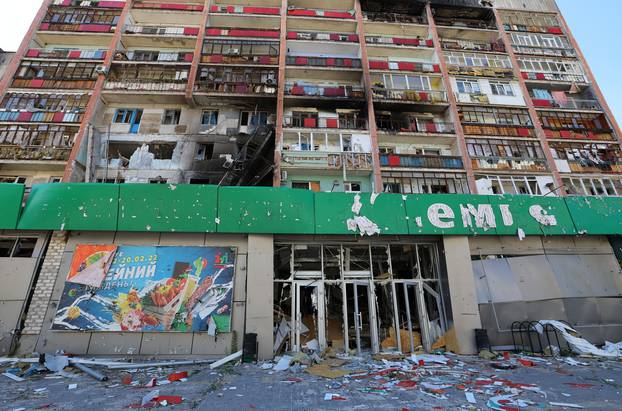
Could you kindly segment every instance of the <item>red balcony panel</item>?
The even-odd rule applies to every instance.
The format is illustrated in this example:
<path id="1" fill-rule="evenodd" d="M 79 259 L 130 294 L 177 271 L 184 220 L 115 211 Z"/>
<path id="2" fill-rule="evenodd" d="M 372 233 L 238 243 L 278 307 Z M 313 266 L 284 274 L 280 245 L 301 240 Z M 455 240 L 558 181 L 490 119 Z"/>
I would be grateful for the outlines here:
<path id="1" fill-rule="evenodd" d="M 352 67 L 353 65 L 353 60 L 351 59 L 343 59 L 343 63 L 344 67 Z"/>
<path id="2" fill-rule="evenodd" d="M 563 32 L 561 28 L 559 27 L 549 27 L 547 31 L 549 32 L 547 33 L 554 34 L 563 35 Z"/>
<path id="3" fill-rule="evenodd" d="M 348 19 L 354 19 L 353 15 L 347 12 L 329 11 L 325 11 L 324 14 L 325 17 L 333 18 Z"/>
<path id="4" fill-rule="evenodd" d="M 220 29 L 207 29 L 206 31 L 206 35 L 213 36 L 217 36 L 222 35 L 222 30 Z"/>
<path id="5" fill-rule="evenodd" d="M 252 37 L 273 38 L 278 38 L 280 34 L 279 31 L 259 30 L 234 29 L 228 31 L 228 36 L 237 37 Z"/>
<path id="6" fill-rule="evenodd" d="M 259 64 L 266 65 L 268 65 L 272 63 L 271 58 L 270 56 L 260 56 L 259 59 Z"/>
<path id="7" fill-rule="evenodd" d="M 316 128 L 317 126 L 317 119 L 313 118 L 305 118 L 303 122 L 303 127 L 308 128 Z"/>
<path id="8" fill-rule="evenodd" d="M 210 12 L 215 13 L 219 12 L 220 8 L 220 7 L 216 5 L 212 5 L 210 8 Z"/>
<path id="9" fill-rule="evenodd" d="M 194 57 L 193 53 L 186 53 L 184 56 L 184 61 L 188 62 L 192 62 L 193 60 L 193 55 Z"/>
<path id="10" fill-rule="evenodd" d="M 32 50 L 32 49 L 27 51 L 25 56 L 28 57 L 38 57 L 40 53 L 40 51 L 38 50 Z"/>
<path id="11" fill-rule="evenodd" d="M 546 78 L 545 74 L 541 73 L 536 73 L 536 79 L 539 80 L 546 80 Z"/>
<path id="12" fill-rule="evenodd" d="M 324 91 L 324 96 L 329 97 L 345 97 L 345 89 L 342 87 L 332 87 L 334 88 L 327 87 Z"/>
<path id="13" fill-rule="evenodd" d="M 293 88 L 292 86 L 291 93 L 293 95 L 305 95 L 305 92 L 304 87 L 300 86 L 294 86 Z"/>
<path id="14" fill-rule="evenodd" d="M 107 8 L 116 8 L 121 9 L 125 6 L 125 2 L 117 1 L 100 1 L 97 5 L 98 7 Z"/>
<path id="15" fill-rule="evenodd" d="M 213 63 L 222 63 L 224 60 L 224 56 L 220 55 L 214 55 L 210 56 L 210 62 Z"/>
<path id="16" fill-rule="evenodd" d="M 378 69 L 380 70 L 385 69 L 389 69 L 389 63 L 385 61 L 370 61 L 369 63 L 370 69 Z"/>
<path id="17" fill-rule="evenodd" d="M 561 130 L 559 133 L 561 138 L 572 138 L 573 134 L 571 131 L 565 130 Z"/>
<path id="18" fill-rule="evenodd" d="M 531 136 L 530 131 L 529 129 L 520 127 L 522 128 L 518 128 L 517 132 L 520 137 L 529 137 Z"/>
<path id="19" fill-rule="evenodd" d="M 587 138 L 590 139 L 595 139 L 596 137 L 596 136 L 593 132 L 589 131 L 587 133 Z"/>
<path id="20" fill-rule="evenodd" d="M 53 117 L 53 122 L 59 123 L 64 121 L 63 120 L 65 115 L 65 113 L 61 112 L 57 112 L 59 113 L 55 113 Z"/>
<path id="21" fill-rule="evenodd" d="M 534 106 L 539 107 L 551 107 L 552 105 L 551 101 L 550 100 L 542 99 L 532 99 Z"/>
<path id="22" fill-rule="evenodd" d="M 199 33 L 199 28 L 189 27 L 185 27 L 184 30 L 184 35 L 195 36 L 197 36 Z"/>
<path id="23" fill-rule="evenodd" d="M 437 64 L 433 65 L 433 69 L 435 73 L 440 73 L 441 71 L 440 65 L 435 65 Z"/>
<path id="24" fill-rule="evenodd" d="M 327 58 L 326 61 L 326 65 L 329 66 L 334 67 L 336 63 L 335 64 L 335 59 L 333 58 Z"/>
<path id="25" fill-rule="evenodd" d="M 426 126 L 426 131 L 429 133 L 436 133 L 437 131 L 437 129 L 436 124 L 432 123 L 426 123 L 425 128 Z"/>
<path id="26" fill-rule="evenodd" d="M 521 77 L 524 79 L 529 79 L 529 73 L 525 72 L 521 72 Z"/>
<path id="27" fill-rule="evenodd" d="M 544 131 L 545 137 L 549 138 L 553 138 L 554 136 L 554 135 L 553 131 L 548 129 L 544 129 Z"/>
<path id="28" fill-rule="evenodd" d="M 106 33 L 110 32 L 111 27 L 110 25 L 100 24 L 81 24 L 78 29 L 79 31 L 86 32 L 91 32 Z"/>
<path id="29" fill-rule="evenodd" d="M 398 69 L 402 71 L 415 71 L 416 69 L 416 65 L 415 63 L 405 62 L 398 62 Z"/>
<path id="30" fill-rule="evenodd" d="M 351 42 L 358 42 L 359 40 L 359 39 L 358 35 L 354 34 L 352 35 L 348 35 L 348 41 Z"/>
<path id="31" fill-rule="evenodd" d="M 49 30 L 50 26 L 50 23 L 41 23 L 40 28 L 40 30 Z"/>
<path id="32" fill-rule="evenodd" d="M 316 12 L 314 10 L 294 9 L 295 10 L 290 10 L 288 11 L 288 15 L 297 16 L 309 16 L 313 17 L 316 16 Z"/>
<path id="33" fill-rule="evenodd" d="M 330 36 L 330 40 L 333 41 L 339 41 L 340 37 L 339 35 L 335 33 L 331 33 Z"/>
<path id="34" fill-rule="evenodd" d="M 81 58 L 81 51 L 79 50 L 73 50 L 68 53 L 68 58 L 74 59 L 78 59 Z"/>
<path id="35" fill-rule="evenodd" d="M 430 100 L 430 96 L 429 93 L 423 92 L 419 92 L 420 99 L 423 101 L 428 101 Z"/>
<path id="36" fill-rule="evenodd" d="M 291 32 L 291 31 L 287 33 L 287 39 L 292 40 L 296 40 L 298 37 L 297 32 Z"/>
<path id="37" fill-rule="evenodd" d="M 326 127 L 329 128 L 339 128 L 338 123 L 338 119 L 332 118 L 328 119 L 326 119 Z"/>
<path id="38" fill-rule="evenodd" d="M 405 45 L 418 46 L 420 45 L 420 41 L 419 39 L 401 38 L 393 38 L 393 43 L 397 45 Z"/>
<path id="39" fill-rule="evenodd" d="M 428 39 L 427 41 L 426 39 L 426 46 L 430 47 L 434 47 L 434 43 L 432 39 Z"/>
<path id="40" fill-rule="evenodd" d="M 72 1 L 73 0 L 63 0 L 62 4 L 60 5 L 65 6 L 70 6 Z"/>
<path id="41" fill-rule="evenodd" d="M 44 80 L 42 79 L 34 79 L 30 81 L 30 87 L 33 88 L 42 88 L 44 85 Z"/>
<path id="42" fill-rule="evenodd" d="M 255 14 L 274 15 L 278 15 L 281 13 L 280 12 L 279 8 L 261 7 L 243 7 L 244 13 Z"/>
<path id="43" fill-rule="evenodd" d="M 31 112 L 21 112 L 18 116 L 17 121 L 22 122 L 28 122 L 31 120 L 33 113 Z"/>
<path id="44" fill-rule="evenodd" d="M 296 65 L 307 65 L 308 63 L 308 59 L 305 57 L 296 57 L 295 62 Z"/>
<path id="45" fill-rule="evenodd" d="M 389 154 L 388 159 L 389 166 L 395 166 L 399 167 L 401 163 L 400 161 L 400 157 L 396 155 L 390 155 Z"/>

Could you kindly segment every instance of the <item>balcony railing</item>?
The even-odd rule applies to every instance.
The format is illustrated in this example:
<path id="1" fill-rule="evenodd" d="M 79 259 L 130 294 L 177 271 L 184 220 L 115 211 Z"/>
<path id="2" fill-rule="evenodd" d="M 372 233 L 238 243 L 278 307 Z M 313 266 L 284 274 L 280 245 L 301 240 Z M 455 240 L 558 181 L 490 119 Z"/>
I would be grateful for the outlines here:
<path id="1" fill-rule="evenodd" d="M 77 32 L 96 33 L 101 33 L 105 34 L 114 32 L 116 24 L 95 23 L 51 23 L 45 22 L 41 24 L 39 29 L 43 31 Z"/>
<path id="2" fill-rule="evenodd" d="M 201 63 L 214 64 L 236 64 L 269 65 L 278 65 L 279 56 L 251 55 L 201 55 Z"/>
<path id="3" fill-rule="evenodd" d="M 432 104 L 447 103 L 447 94 L 443 91 L 427 91 L 405 90 L 399 90 L 380 88 L 373 88 L 373 98 L 379 100 L 403 101 L 415 103 L 430 103 Z"/>
<path id="4" fill-rule="evenodd" d="M 158 52 L 150 52 L 130 51 L 126 53 L 122 51 L 118 51 L 115 55 L 115 61 L 126 61 L 149 62 L 185 62 L 190 63 L 193 59 L 193 53 Z"/>
<path id="5" fill-rule="evenodd" d="M 547 171 L 548 169 L 546 159 L 540 159 L 505 157 L 477 157 L 471 156 L 471 158 L 473 169 L 482 170 L 499 170 L 516 171 L 539 172 Z"/>
<path id="6" fill-rule="evenodd" d="M 367 12 L 366 12 L 363 12 L 364 20 L 375 22 L 394 23 L 417 24 L 427 24 L 426 19 L 420 16 L 411 15 L 394 13 Z"/>
<path id="7" fill-rule="evenodd" d="M 440 73 L 440 66 L 436 64 L 425 63 L 407 62 L 392 62 L 384 60 L 369 60 L 369 68 L 372 70 L 389 70 L 408 71 L 412 72 L 435 73 Z"/>
<path id="8" fill-rule="evenodd" d="M 562 27 L 550 26 L 524 25 L 522 24 L 509 24 L 504 24 L 505 30 L 510 31 L 526 32 L 539 33 L 543 33 L 560 35 L 564 34 Z"/>
<path id="9" fill-rule="evenodd" d="M 23 78 L 15 78 L 12 83 L 12 87 L 17 88 L 27 88 L 50 89 L 72 89 L 89 90 L 94 88 L 95 84 L 95 80 L 79 79 L 75 80 L 63 78 L 59 79 Z"/>
<path id="10" fill-rule="evenodd" d="M 417 47 L 426 47 L 430 48 L 435 46 L 432 39 L 406 38 L 397 37 L 381 36 L 366 36 L 366 41 L 368 45 L 392 45 L 396 46 Z"/>
<path id="11" fill-rule="evenodd" d="M 381 155 L 380 160 L 381 166 L 386 167 L 422 168 L 435 169 L 464 169 L 461 157 L 449 156 L 417 155 L 395 154 L 388 154 L 386 155 Z"/>
<path id="12" fill-rule="evenodd" d="M 465 28 L 476 29 L 497 30 L 496 24 L 490 21 L 489 22 L 482 20 L 472 20 L 456 18 L 444 18 L 436 17 L 435 22 L 437 26 L 442 27 Z"/>
<path id="13" fill-rule="evenodd" d="M 117 81 L 113 80 L 105 83 L 104 88 L 108 90 L 143 91 L 170 92 L 177 92 L 184 91 L 187 83 L 187 79 L 179 80 L 153 80 L 145 79 L 143 80 L 121 80 Z"/>
<path id="14" fill-rule="evenodd" d="M 465 76 L 488 77 L 510 78 L 514 78 L 514 71 L 510 68 L 487 67 L 477 66 L 465 66 L 455 65 L 451 64 L 453 65 L 448 65 L 448 70 L 449 74 L 454 75 Z"/>
<path id="15" fill-rule="evenodd" d="M 129 25 L 125 27 L 125 34 L 131 34 L 150 35 L 168 37 L 181 37 L 185 36 L 192 37 L 196 37 L 199 33 L 199 28 L 195 27 L 172 27 L 150 26 L 145 26 Z"/>
<path id="16" fill-rule="evenodd" d="M 199 12 L 203 11 L 204 7 L 203 5 L 195 4 L 168 3 L 162 3 L 140 2 L 136 2 L 132 5 L 134 9 L 157 9 L 175 11 L 180 11 Z"/>
<path id="17" fill-rule="evenodd" d="M 313 57 L 286 56 L 286 65 L 297 66 L 328 67 L 349 68 L 362 68 L 361 60 L 357 58 L 335 58 Z"/>
<path id="18" fill-rule="evenodd" d="M 378 130 L 385 132 L 392 132 L 397 133 L 401 132 L 408 133 L 444 134 L 454 134 L 455 131 L 452 123 L 444 122 L 429 122 L 423 123 L 415 121 L 411 122 L 378 118 L 377 117 L 376 122 Z"/>
<path id="19" fill-rule="evenodd" d="M 8 111 L 4 109 L 0 109 L 0 122 L 33 122 L 56 123 L 81 123 L 83 115 L 83 110 L 74 112 L 52 111 Z"/>
<path id="20" fill-rule="evenodd" d="M 607 141 L 611 141 L 615 140 L 611 130 L 585 130 L 551 129 L 545 128 L 544 131 L 545 135 L 548 139 L 591 140 Z"/>
<path id="21" fill-rule="evenodd" d="M 359 39 L 358 35 L 354 34 L 329 33 L 311 32 L 305 32 L 289 31 L 287 34 L 287 40 L 304 40 L 325 41 L 348 42 L 354 43 L 358 43 Z"/>
<path id="22" fill-rule="evenodd" d="M 68 50 L 64 49 L 47 51 L 38 49 L 29 49 L 26 54 L 26 57 L 31 58 L 54 59 L 80 59 L 103 60 L 105 59 L 107 51 L 105 50 Z"/>
<path id="23" fill-rule="evenodd" d="M 534 128 L 530 126 L 522 126 L 494 124 L 479 124 L 463 123 L 463 129 L 465 134 L 470 135 L 492 136 L 525 137 L 534 137 L 536 136 Z"/>
<path id="24" fill-rule="evenodd" d="M 254 7 L 234 5 L 212 5 L 210 8 L 210 13 L 221 14 L 225 14 L 262 15 L 280 15 L 280 8 L 276 7 Z"/>
<path id="25" fill-rule="evenodd" d="M 330 87 L 324 86 L 290 85 L 286 85 L 285 90 L 285 95 L 296 96 L 309 96 L 335 98 L 354 98 L 361 99 L 365 98 L 365 92 L 363 87 L 359 86 L 338 86 Z"/>
<path id="26" fill-rule="evenodd" d="M 578 74 L 560 73 L 545 73 L 525 72 L 521 72 L 521 76 L 526 80 L 545 81 L 561 81 L 565 82 L 588 83 L 586 76 Z"/>
<path id="27" fill-rule="evenodd" d="M 602 109 L 600 103 L 596 100 L 581 100 L 577 99 L 569 98 L 564 101 L 559 101 L 552 99 L 539 99 L 532 96 L 532 101 L 535 107 L 542 108 L 555 108 L 575 110 L 588 110 L 601 111 Z"/>
<path id="28" fill-rule="evenodd" d="M 551 48 L 547 47 L 527 46 L 513 44 L 514 51 L 519 54 L 539 55 L 546 56 L 571 57 L 577 57 L 577 54 L 575 50 L 571 48 Z"/>
<path id="29" fill-rule="evenodd" d="M 40 146 L 28 146 L 4 145 L 0 145 L 0 160 L 18 160 L 23 161 L 27 160 L 36 161 L 67 161 L 71 152 L 71 148 L 44 147 Z"/>
<path id="30" fill-rule="evenodd" d="M 355 17 L 353 12 L 346 11 L 326 10 L 315 9 L 299 8 L 289 8 L 288 11 L 288 16 L 301 17 L 315 17 L 324 18 L 347 19 L 354 19 Z"/>
<path id="31" fill-rule="evenodd" d="M 280 36 L 280 32 L 277 30 L 272 30 L 240 29 L 214 28 L 206 28 L 206 37 L 222 36 L 229 37 L 240 37 L 263 38 L 274 38 L 278 39 Z"/>
<path id="32" fill-rule="evenodd" d="M 491 52 L 505 53 L 506 51 L 505 46 L 501 43 L 497 43 L 495 42 L 491 43 L 470 41 L 468 40 L 442 40 L 441 45 L 443 49 L 452 50 L 482 51 Z"/>
<path id="33" fill-rule="evenodd" d="M 87 7 L 107 8 L 111 8 L 122 9 L 125 5 L 125 1 L 117 1 L 95 0 L 54 0 L 52 4 L 53 6 L 76 7 L 82 7 L 89 8 Z"/>
<path id="34" fill-rule="evenodd" d="M 207 82 L 199 80 L 195 85 L 195 91 L 209 93 L 235 94 L 254 95 L 276 95 L 277 89 L 277 84 L 257 83 L 223 82 Z"/>
<path id="35" fill-rule="evenodd" d="M 456 98 L 459 103 L 471 103 L 486 104 L 490 104 L 490 100 L 488 95 L 479 93 L 455 93 Z"/>
<path id="36" fill-rule="evenodd" d="M 622 166 L 620 161 L 606 161 L 602 160 L 596 161 L 585 159 L 576 159 L 574 160 L 567 160 L 571 172 L 576 173 L 622 173 Z"/>
<path id="37" fill-rule="evenodd" d="M 326 129 L 339 129 L 362 130 L 368 130 L 368 123 L 366 119 L 356 119 L 334 118 L 302 118 L 294 116 L 284 116 L 284 127 L 295 128 Z"/>
<path id="38" fill-rule="evenodd" d="M 313 168 L 339 170 L 344 168 L 352 170 L 363 170 L 370 171 L 373 167 L 373 162 L 371 154 L 367 153 L 343 152 L 298 151 L 283 150 L 282 168 Z"/>

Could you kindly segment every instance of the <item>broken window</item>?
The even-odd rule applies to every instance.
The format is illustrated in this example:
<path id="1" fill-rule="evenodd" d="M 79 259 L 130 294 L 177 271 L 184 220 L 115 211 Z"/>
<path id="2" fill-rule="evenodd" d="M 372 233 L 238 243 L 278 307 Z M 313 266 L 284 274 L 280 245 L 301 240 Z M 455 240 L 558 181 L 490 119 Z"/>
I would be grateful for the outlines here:
<path id="1" fill-rule="evenodd" d="M 317 277 L 321 277 L 322 269 L 321 246 L 317 245 L 294 245 L 294 266 L 293 264 L 295 278 L 301 276 L 306 277 L 310 276 Z"/>
<path id="2" fill-rule="evenodd" d="M 181 110 L 179 109 L 171 109 L 169 110 L 165 110 L 164 113 L 162 120 L 162 124 L 165 125 L 178 125 L 180 121 L 181 114 Z"/>
<path id="3" fill-rule="evenodd" d="M 218 110 L 205 110 L 202 112 L 201 123 L 202 125 L 206 125 L 215 126 L 218 124 L 218 117 L 219 113 Z"/>
<path id="4" fill-rule="evenodd" d="M 393 276 L 396 279 L 414 279 L 418 277 L 417 260 L 418 262 L 417 255 L 416 245 L 408 244 L 403 245 L 391 245 L 390 247 Z"/>
<path id="5" fill-rule="evenodd" d="M 132 116 L 134 112 L 134 109 L 117 109 L 114 116 L 113 121 L 115 123 L 125 124 L 129 124 L 131 121 Z"/>
<path id="6" fill-rule="evenodd" d="M 214 144 L 212 143 L 198 143 L 197 145 L 197 149 L 195 157 L 195 160 L 200 161 L 213 158 L 212 157 L 214 148 Z"/>
<path id="7" fill-rule="evenodd" d="M 0 257 L 26 258 L 30 258 L 33 256 L 35 247 L 37 242 L 37 238 L 28 237 L 12 238 L 8 238 L 0 238 Z"/>
<path id="8" fill-rule="evenodd" d="M 349 277 L 371 277 L 371 270 L 370 251 L 369 246 L 344 246 L 344 260 L 343 262 L 344 276 Z"/>

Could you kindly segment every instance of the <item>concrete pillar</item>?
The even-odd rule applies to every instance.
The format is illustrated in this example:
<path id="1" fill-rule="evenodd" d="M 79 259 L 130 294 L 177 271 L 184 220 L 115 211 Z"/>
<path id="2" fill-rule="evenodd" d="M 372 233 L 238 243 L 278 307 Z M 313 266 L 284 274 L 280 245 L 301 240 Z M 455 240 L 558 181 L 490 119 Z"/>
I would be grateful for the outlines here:
<path id="1" fill-rule="evenodd" d="M 446 258 L 446 262 L 453 321 L 455 340 L 457 347 L 448 347 L 460 354 L 477 354 L 474 329 L 482 328 L 478 307 L 475 283 L 471 260 L 468 236 L 443 236 L 443 242 Z"/>
<path id="2" fill-rule="evenodd" d="M 273 267 L 274 243 L 272 235 L 257 235 L 249 234 L 248 241 L 246 312 L 246 333 L 256 333 L 258 341 L 258 355 L 260 360 L 271 359 L 273 355 Z"/>

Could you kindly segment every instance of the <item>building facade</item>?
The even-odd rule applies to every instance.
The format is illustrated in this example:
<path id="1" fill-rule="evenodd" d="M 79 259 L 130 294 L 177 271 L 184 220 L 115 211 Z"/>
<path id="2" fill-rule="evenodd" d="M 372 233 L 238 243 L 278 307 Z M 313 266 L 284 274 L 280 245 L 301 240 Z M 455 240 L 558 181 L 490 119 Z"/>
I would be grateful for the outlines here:
<path id="1" fill-rule="evenodd" d="M 267 186 L 317 194 L 344 193 L 353 211 L 361 196 L 373 207 L 377 194 L 396 203 L 421 195 L 480 195 L 496 206 L 506 196 L 518 195 L 518 202 L 561 201 L 571 197 L 622 197 L 621 131 L 554 0 L 438 1 L 312 0 L 135 0 L 121 1 L 45 0 L 19 49 L 0 80 L 0 182 L 24 184 L 26 210 L 51 199 L 40 183 L 92 183 L 97 196 L 77 206 L 95 208 L 94 199 L 108 201 L 98 190 L 117 190 L 121 216 L 123 193 L 133 183 L 198 186 L 190 195 L 202 196 L 201 186 Z M 58 224 L 7 224 L 5 258 L 32 258 L 32 266 L 16 264 L 25 273 L 22 289 L 2 298 L 13 308 L 3 321 L 3 352 L 64 349 L 89 354 L 221 355 L 233 351 L 247 332 L 259 333 L 259 353 L 265 358 L 282 349 L 301 349 L 309 341 L 346 350 L 429 350 L 443 335 L 457 352 L 474 352 L 473 330 L 485 328 L 496 345 L 509 344 L 511 323 L 535 318 L 538 313 L 570 322 L 597 342 L 622 336 L 614 315 L 622 290 L 614 230 L 586 236 L 570 226 L 548 237 L 545 229 L 524 234 L 524 227 L 510 225 L 496 237 L 479 237 L 472 231 L 423 233 L 415 227 L 394 233 L 385 226 L 355 218 L 337 223 L 367 235 L 354 237 L 342 228 L 326 230 L 297 228 L 303 216 L 292 221 L 290 230 L 231 231 L 186 229 L 147 223 L 132 228 L 73 226 L 76 217 Z M 53 328 L 77 244 L 158 247 L 227 247 L 236 249 L 230 324 L 224 339 L 198 330 L 175 333 L 80 330 L 79 334 Z M 491 224 L 493 212 L 464 203 L 467 216 L 472 215 L 476 226 Z M 246 221 L 249 202 L 242 199 L 214 219 L 237 218 Z M 547 227 L 547 209 L 540 208 L 526 216 Z M 592 275 L 602 277 L 601 286 L 585 287 Z M 573 284 L 560 273 L 573 266 Z M 278 191 L 266 191 L 266 202 L 276 201 Z M 139 193 L 132 198 L 152 210 Z M 157 197 L 161 210 L 168 208 L 162 197 Z M 495 223 L 512 218 L 502 212 Z M 30 251 L 20 257 L 21 243 Z"/>

